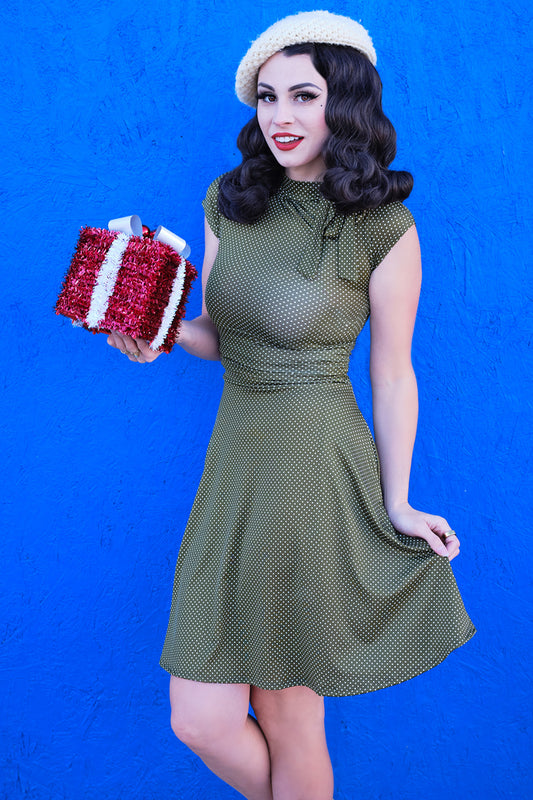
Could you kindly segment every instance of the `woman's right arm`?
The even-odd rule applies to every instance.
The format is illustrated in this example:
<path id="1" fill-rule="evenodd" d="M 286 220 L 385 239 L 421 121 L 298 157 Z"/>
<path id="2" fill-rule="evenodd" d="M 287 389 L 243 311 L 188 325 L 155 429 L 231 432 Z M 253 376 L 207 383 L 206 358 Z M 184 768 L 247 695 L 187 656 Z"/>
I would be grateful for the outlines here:
<path id="1" fill-rule="evenodd" d="M 219 242 L 206 220 L 205 225 L 205 250 L 202 271 L 202 280 L 203 298 L 201 315 L 193 320 L 182 320 L 180 325 L 176 342 L 189 353 L 204 359 L 213 360 L 220 360 L 220 355 L 218 345 L 218 333 L 208 314 L 205 304 L 205 289 L 209 275 L 217 254 Z M 115 332 L 111 332 L 107 340 L 108 344 L 120 350 L 127 355 L 130 360 L 139 363 L 146 363 L 154 361 L 160 354 L 151 350 L 148 343 L 142 339 L 134 339 L 129 336 Z"/>
<path id="2" fill-rule="evenodd" d="M 190 354 L 209 360 L 220 360 L 218 345 L 218 333 L 208 314 L 205 303 L 205 292 L 207 281 L 218 251 L 219 241 L 211 229 L 206 219 L 205 221 L 205 250 L 202 271 L 202 287 L 203 295 L 201 316 L 189 321 L 183 319 L 178 332 L 177 343 Z"/>

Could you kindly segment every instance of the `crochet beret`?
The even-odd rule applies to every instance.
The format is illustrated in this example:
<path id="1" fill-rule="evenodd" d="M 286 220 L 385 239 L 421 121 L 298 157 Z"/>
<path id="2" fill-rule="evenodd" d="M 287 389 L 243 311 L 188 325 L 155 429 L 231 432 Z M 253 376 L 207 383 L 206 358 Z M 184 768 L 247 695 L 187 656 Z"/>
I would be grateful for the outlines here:
<path id="1" fill-rule="evenodd" d="M 261 66 L 275 53 L 291 45 L 311 42 L 316 43 L 333 44 L 350 46 L 364 54 L 375 67 L 377 56 L 368 32 L 356 20 L 322 10 L 303 12 L 289 16 L 273 24 L 253 42 L 240 63 L 237 71 L 235 88 L 237 96 L 243 103 L 252 107 L 256 107 L 257 83 L 257 74 Z"/>

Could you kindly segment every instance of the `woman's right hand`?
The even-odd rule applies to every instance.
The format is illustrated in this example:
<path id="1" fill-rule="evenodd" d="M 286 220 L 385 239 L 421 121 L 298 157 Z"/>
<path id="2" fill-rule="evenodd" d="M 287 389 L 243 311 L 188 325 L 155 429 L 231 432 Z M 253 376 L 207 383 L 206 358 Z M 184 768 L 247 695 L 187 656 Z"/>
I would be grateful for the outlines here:
<path id="1" fill-rule="evenodd" d="M 149 363 L 155 360 L 161 353 L 151 349 L 147 341 L 139 338 L 135 339 L 127 335 L 114 331 L 108 335 L 107 342 L 109 345 L 119 350 L 129 358 L 129 360 L 138 363 Z"/>
<path id="2" fill-rule="evenodd" d="M 217 254 L 219 241 L 211 229 L 206 219 L 205 224 L 205 250 L 202 274 L 202 283 L 204 294 L 201 315 L 192 320 L 181 320 L 176 339 L 176 344 L 181 346 L 187 352 L 200 358 L 211 360 L 220 360 L 218 331 L 209 316 L 205 303 L 205 289 L 209 275 Z M 124 353 L 130 360 L 139 363 L 149 363 L 155 360 L 161 353 L 152 351 L 147 341 L 130 337 L 115 331 L 110 333 L 107 339 L 108 344 Z"/>

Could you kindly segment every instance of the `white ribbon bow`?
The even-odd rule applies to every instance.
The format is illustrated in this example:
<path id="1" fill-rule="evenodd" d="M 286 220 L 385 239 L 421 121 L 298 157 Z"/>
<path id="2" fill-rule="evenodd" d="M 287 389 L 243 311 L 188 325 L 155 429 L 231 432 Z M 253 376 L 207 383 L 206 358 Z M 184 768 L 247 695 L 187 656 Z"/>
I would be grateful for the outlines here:
<path id="1" fill-rule="evenodd" d="M 173 248 L 178 254 L 187 259 L 191 253 L 190 248 L 186 241 L 161 225 L 159 225 L 154 234 L 153 239 L 166 244 Z M 143 232 L 141 220 L 138 214 L 109 220 L 108 227 L 110 231 L 118 231 L 129 235 L 142 236 Z"/>

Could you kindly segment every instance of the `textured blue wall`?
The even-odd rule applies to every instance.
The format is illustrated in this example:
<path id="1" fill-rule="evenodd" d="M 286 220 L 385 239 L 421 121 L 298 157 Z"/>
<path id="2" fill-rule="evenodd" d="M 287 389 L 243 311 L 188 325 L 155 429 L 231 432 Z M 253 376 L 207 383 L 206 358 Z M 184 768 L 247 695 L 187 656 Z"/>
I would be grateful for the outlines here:
<path id="1" fill-rule="evenodd" d="M 1 643 L 0 798 L 149 800 L 161 797 L 192 800 L 235 798 L 172 735 L 168 726 L 167 676 L 156 664 L 166 625 L 174 563 L 185 519 L 193 498 L 221 389 L 221 367 L 178 352 L 140 368 L 51 312 L 80 227 L 137 211 L 151 226 L 162 223 L 191 241 L 194 262 L 202 263 L 202 196 L 211 179 L 237 162 L 235 135 L 250 113 L 233 97 L 233 70 L 251 38 L 289 8 L 280 0 L 205 0 L 7 1 L 0 11 L 0 37 L 4 62 L 0 166 L 3 207 L 1 428 L 3 440 Z M 529 618 L 530 524 L 527 360 L 529 336 L 526 320 L 531 256 L 531 190 L 524 180 L 532 137 L 527 125 L 531 92 L 524 68 L 531 63 L 531 11 L 527 0 L 457 3 L 446 0 L 363 0 L 323 4 L 329 9 L 361 18 L 374 37 L 385 87 L 384 104 L 400 135 L 397 165 L 411 169 L 417 180 L 409 205 L 417 220 L 424 253 L 425 281 L 414 350 L 422 401 L 412 483 L 412 502 L 448 516 L 465 544 L 454 569 L 479 635 L 438 668 L 406 684 L 366 696 L 327 701 L 329 742 L 337 776 L 336 800 L 394 797 L 398 800 L 528 797 L 530 662 Z M 365 334 L 354 356 L 351 376 L 364 411 L 370 412 Z M 201 304 L 198 284 L 188 310 L 192 316 Z M 313 8 L 297 0 L 290 11 Z"/>

